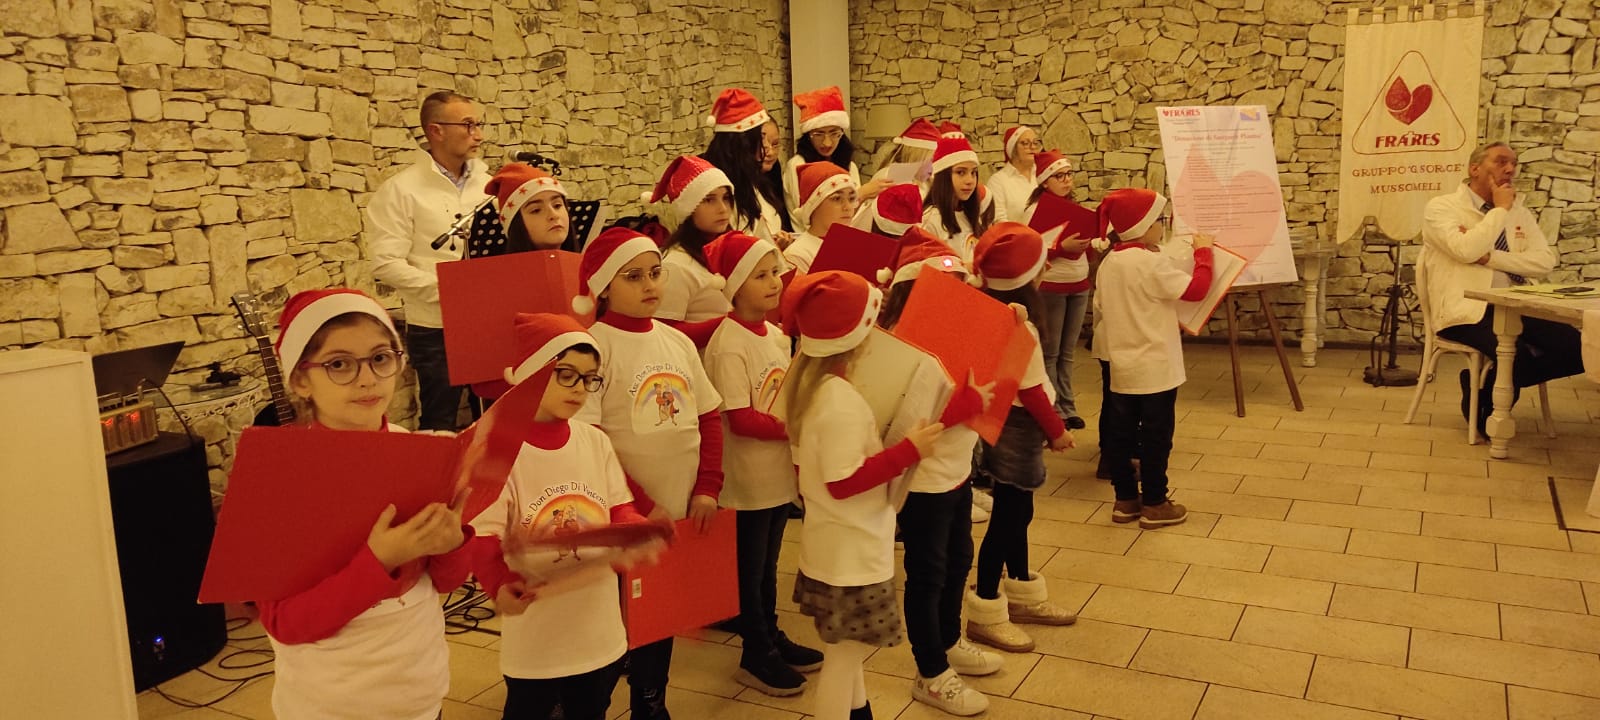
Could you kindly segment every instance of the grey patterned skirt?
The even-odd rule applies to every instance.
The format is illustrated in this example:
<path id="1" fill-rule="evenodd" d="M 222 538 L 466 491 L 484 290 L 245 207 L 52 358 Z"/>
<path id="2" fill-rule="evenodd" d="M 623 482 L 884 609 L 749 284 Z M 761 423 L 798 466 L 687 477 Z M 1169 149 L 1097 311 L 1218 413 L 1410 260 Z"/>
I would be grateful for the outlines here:
<path id="1" fill-rule="evenodd" d="M 866 586 L 852 587 L 836 587 L 808 577 L 801 571 L 796 577 L 793 598 L 803 614 L 812 617 L 820 639 L 830 644 L 851 640 L 878 647 L 890 647 L 898 644 L 903 640 L 900 610 L 892 580 Z"/>
<path id="2" fill-rule="evenodd" d="M 1013 406 L 1010 410 L 997 444 L 983 447 L 980 460 L 981 467 L 995 482 L 1002 482 L 1024 490 L 1034 490 L 1043 485 L 1046 475 L 1042 453 L 1049 442 L 1040 426 L 1024 407 Z"/>

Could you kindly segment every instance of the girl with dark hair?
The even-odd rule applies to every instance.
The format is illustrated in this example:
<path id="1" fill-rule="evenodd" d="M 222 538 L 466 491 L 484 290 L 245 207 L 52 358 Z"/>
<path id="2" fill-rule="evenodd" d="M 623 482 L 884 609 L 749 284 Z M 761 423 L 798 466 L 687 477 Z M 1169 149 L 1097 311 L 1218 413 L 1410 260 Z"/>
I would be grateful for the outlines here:
<path id="1" fill-rule="evenodd" d="M 762 127 L 763 136 L 763 152 L 760 163 L 761 173 L 765 182 L 761 189 L 762 194 L 773 208 L 786 208 L 788 200 L 784 197 L 783 178 L 783 169 L 779 156 L 780 140 L 779 130 L 775 121 L 769 119 Z M 794 229 L 788 213 L 779 212 L 780 219 L 784 232 L 792 234 Z"/>
<path id="2" fill-rule="evenodd" d="M 932 162 L 933 175 L 925 202 L 923 228 L 935 237 L 946 243 L 964 259 L 970 261 L 977 238 L 987 229 L 978 179 L 978 157 L 958 125 L 945 122 Z"/>
<path id="3" fill-rule="evenodd" d="M 715 102 L 711 118 L 715 132 L 702 158 L 722 171 L 731 182 L 734 214 L 733 227 L 785 248 L 790 240 L 789 234 L 784 230 L 780 212 L 774 202 L 782 200 L 775 189 L 765 187 L 766 183 L 762 175 L 762 162 L 766 152 L 763 127 L 771 118 L 756 98 L 740 88 L 729 88 L 721 92 Z"/>
<path id="4" fill-rule="evenodd" d="M 560 249 L 577 252 L 576 241 L 571 237 L 570 222 L 565 189 L 557 179 L 542 169 L 522 163 L 508 163 L 489 180 L 484 191 L 496 197 L 496 204 L 505 238 L 505 253 Z"/>
<path id="5" fill-rule="evenodd" d="M 650 197 L 651 202 L 668 200 L 679 221 L 666 246 L 662 261 L 665 271 L 664 285 L 654 317 L 690 335 L 702 347 L 709 338 L 709 331 L 703 333 L 688 326 L 705 321 L 719 321 L 732 308 L 722 293 L 720 281 L 708 268 L 704 252 L 705 245 L 718 236 L 728 231 L 733 213 L 730 197 L 733 187 L 725 174 L 705 160 L 692 156 L 680 156 L 667 167 Z"/>
<path id="6" fill-rule="evenodd" d="M 801 165 L 826 161 L 834 164 L 848 173 L 862 194 L 862 199 L 872 198 L 890 184 L 886 181 L 862 188 L 859 170 L 853 161 L 854 148 L 849 138 L 849 118 L 839 87 L 831 86 L 796 95 L 794 101 L 800 110 L 800 133 L 796 143 L 797 151 L 784 166 L 783 186 L 793 227 L 802 232 L 809 230 L 807 221 L 799 215 L 799 207 L 803 201 L 800 197 L 798 170 Z"/>

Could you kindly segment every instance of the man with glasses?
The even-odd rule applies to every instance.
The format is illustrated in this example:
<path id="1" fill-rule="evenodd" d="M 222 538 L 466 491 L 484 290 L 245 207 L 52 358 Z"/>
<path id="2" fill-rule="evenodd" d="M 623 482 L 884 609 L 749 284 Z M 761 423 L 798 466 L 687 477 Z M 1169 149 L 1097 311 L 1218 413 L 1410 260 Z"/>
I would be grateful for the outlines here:
<path id="1" fill-rule="evenodd" d="M 462 259 L 466 244 L 452 237 L 441 243 L 436 242 L 460 216 L 469 213 L 488 196 L 483 190 L 490 177 L 483 163 L 475 157 L 484 135 L 482 111 L 471 99 L 445 90 L 429 94 L 421 105 L 420 119 L 428 156 L 392 176 L 377 189 L 368 206 L 369 221 L 368 250 L 374 278 L 398 290 L 405 306 L 407 355 L 419 378 L 419 430 L 456 430 L 459 407 L 465 388 L 450 386 L 446 361 L 435 264 Z"/>

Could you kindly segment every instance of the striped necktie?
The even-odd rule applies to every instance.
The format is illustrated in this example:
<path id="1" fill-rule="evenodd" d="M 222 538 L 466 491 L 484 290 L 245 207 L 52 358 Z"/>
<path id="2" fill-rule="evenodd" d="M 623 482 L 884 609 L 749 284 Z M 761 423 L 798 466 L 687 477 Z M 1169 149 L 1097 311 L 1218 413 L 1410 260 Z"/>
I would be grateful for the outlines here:
<path id="1" fill-rule="evenodd" d="M 1507 236 L 1504 228 L 1495 240 L 1495 249 L 1502 252 L 1510 252 Z M 1506 274 L 1513 284 L 1521 285 L 1527 282 L 1523 276 L 1514 273 L 1506 272 Z M 1494 208 L 1493 203 L 1484 203 L 1481 209 L 1485 214 Z"/>

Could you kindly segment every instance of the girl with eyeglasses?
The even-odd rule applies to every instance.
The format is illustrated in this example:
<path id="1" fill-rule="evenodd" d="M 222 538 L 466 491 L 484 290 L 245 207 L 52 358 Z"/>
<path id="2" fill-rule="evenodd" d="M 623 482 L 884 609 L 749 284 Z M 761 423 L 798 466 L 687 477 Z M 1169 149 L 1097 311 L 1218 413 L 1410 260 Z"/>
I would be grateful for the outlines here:
<path id="1" fill-rule="evenodd" d="M 808 217 L 802 216 L 800 208 L 804 203 L 799 172 L 801 165 L 828 161 L 848 173 L 863 200 L 873 198 L 890 184 L 887 180 L 877 181 L 862 188 L 859 169 L 853 161 L 854 147 L 849 138 L 849 118 L 839 87 L 831 86 L 796 95 L 793 100 L 800 110 L 799 136 L 796 142 L 796 154 L 785 163 L 783 186 L 792 225 L 797 232 L 811 231 L 818 236 L 826 232 L 826 226 L 819 231 L 809 227 Z"/>
<path id="2" fill-rule="evenodd" d="M 598 426 L 609 437 L 628 479 L 636 507 L 655 521 L 692 519 L 699 532 L 707 531 L 715 513 L 723 483 L 723 431 L 718 407 L 722 399 L 710 381 L 694 343 L 683 333 L 653 319 L 662 301 L 667 272 L 654 240 L 626 228 L 610 228 L 586 246 L 580 264 L 580 295 L 573 300 L 573 309 L 581 314 L 598 308 L 597 322 L 589 329 L 600 355 L 599 374 L 607 379 L 599 392 L 589 395 L 576 420 Z M 630 682 L 633 719 L 654 720 L 668 719 L 665 698 L 672 647 L 671 638 L 630 651 Z"/>
<path id="3" fill-rule="evenodd" d="M 507 564 L 509 554 L 524 571 L 530 565 L 555 571 L 603 550 L 586 548 L 526 551 L 526 543 L 616 524 L 649 522 L 637 512 L 612 443 L 600 429 L 583 422 L 568 422 L 604 384 L 596 340 L 571 316 L 541 313 L 516 315 L 514 332 L 524 359 L 505 373 L 508 383 L 543 383 L 541 400 L 499 498 L 474 519 L 474 572 L 504 618 L 499 663 L 506 680 L 505 718 L 543 720 L 559 705 L 568 720 L 604 720 L 628 642 L 622 616 L 616 565 L 654 556 L 662 548 L 659 539 L 620 551 L 606 563 L 593 564 L 544 585 L 534 585 Z"/>
<path id="4" fill-rule="evenodd" d="M 276 656 L 277 672 L 272 701 L 275 716 L 286 719 L 383 717 L 407 720 L 431 720 L 439 715 L 449 683 L 449 661 L 438 595 L 455 589 L 466 579 L 470 566 L 466 543 L 472 532 L 462 524 L 458 508 L 435 502 L 400 522 L 392 504 L 376 517 L 367 540 L 343 568 L 300 593 L 258 603 L 262 622 Z M 384 307 L 357 290 L 340 288 L 299 292 L 285 306 L 275 349 L 301 416 L 311 427 L 334 431 L 405 432 L 385 419 L 404 358 L 398 334 Z"/>
<path id="5" fill-rule="evenodd" d="M 1006 163 L 992 174 L 986 185 L 990 196 L 994 199 L 996 210 L 996 221 L 1020 221 L 1028 204 L 1028 196 L 1037 186 L 1035 174 L 1035 156 L 1043 146 L 1035 130 L 1024 126 L 1016 126 L 1008 129 L 1003 136 L 1003 141 Z"/>
<path id="6" fill-rule="evenodd" d="M 1074 236 L 1060 238 L 1049 250 L 1049 258 L 1041 278 L 1042 317 L 1038 318 L 1045 368 L 1055 390 L 1057 411 L 1069 429 L 1083 429 L 1086 425 L 1077 411 L 1071 377 L 1075 351 L 1080 338 L 1092 291 L 1090 239 Z M 1038 183 L 1027 197 L 1025 210 L 1019 220 L 1029 224 L 1036 213 L 1039 201 L 1046 193 L 1070 199 L 1074 185 L 1072 161 L 1055 149 L 1035 155 L 1035 175 Z"/>

